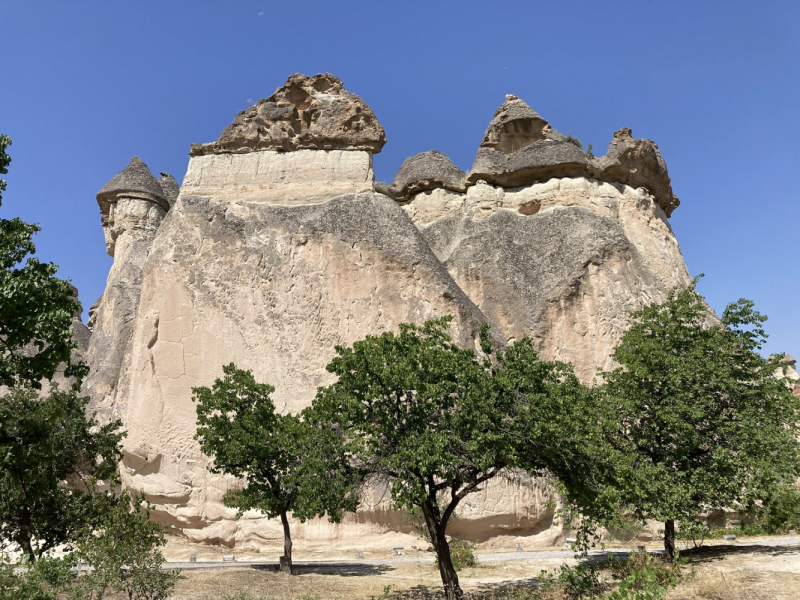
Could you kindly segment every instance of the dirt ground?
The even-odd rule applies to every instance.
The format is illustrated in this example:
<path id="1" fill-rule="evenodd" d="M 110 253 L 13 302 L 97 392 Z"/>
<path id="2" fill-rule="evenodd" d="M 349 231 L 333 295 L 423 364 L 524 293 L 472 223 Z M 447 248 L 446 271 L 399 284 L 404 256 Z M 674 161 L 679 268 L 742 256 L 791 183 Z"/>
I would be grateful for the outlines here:
<path id="1" fill-rule="evenodd" d="M 244 593 L 260 600 L 368 600 L 372 598 L 431 598 L 439 589 L 440 581 L 430 553 L 413 551 L 403 557 L 367 555 L 359 562 L 354 555 L 296 555 L 295 562 L 306 563 L 296 568 L 298 575 L 288 576 L 277 572 L 272 564 L 252 566 L 228 566 L 224 568 L 183 570 L 174 600 L 223 600 Z M 710 600 L 775 600 L 800 598 L 800 537 L 795 540 L 781 540 L 776 547 L 774 539 L 748 540 L 732 543 L 713 543 L 696 550 L 686 550 L 683 555 L 689 562 L 688 569 L 694 573 L 667 596 L 669 600 L 705 599 Z M 524 558 L 510 551 L 506 560 L 502 553 L 477 552 L 478 566 L 462 570 L 459 574 L 462 586 L 468 593 L 489 595 L 507 588 L 535 586 L 536 576 L 543 570 L 552 569 L 563 562 L 575 562 L 562 547 L 526 554 Z M 198 561 L 221 559 L 222 554 L 233 553 L 229 549 L 197 546 Z M 170 560 L 180 560 L 169 555 L 183 555 L 193 547 L 172 541 L 167 553 Z M 237 554 L 237 560 L 267 561 L 276 557 Z M 326 561 L 314 566 L 310 561 Z"/>

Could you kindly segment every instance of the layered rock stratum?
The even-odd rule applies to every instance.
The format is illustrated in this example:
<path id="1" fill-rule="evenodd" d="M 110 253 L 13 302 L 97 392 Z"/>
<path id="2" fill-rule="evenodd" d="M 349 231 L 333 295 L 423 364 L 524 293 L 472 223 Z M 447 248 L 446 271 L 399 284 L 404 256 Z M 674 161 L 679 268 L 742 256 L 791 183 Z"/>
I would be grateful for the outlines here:
<path id="1" fill-rule="evenodd" d="M 281 545 L 281 524 L 250 512 L 240 519 L 220 501 L 240 481 L 211 473 L 196 441 L 192 387 L 210 385 L 229 361 L 253 371 L 257 379 L 275 385 L 274 399 L 279 410 L 295 412 L 310 404 L 318 387 L 332 382 L 325 368 L 337 344 L 350 344 L 370 334 L 396 329 L 399 323 L 454 315 L 453 334 L 463 345 L 473 345 L 482 322 L 490 322 L 499 345 L 532 336 L 545 358 L 570 361 L 584 380 L 591 382 L 597 367 L 609 367 L 609 354 L 630 322 L 630 312 L 649 302 L 664 300 L 669 289 L 691 281 L 667 217 L 679 205 L 657 145 L 623 128 L 615 133 L 606 156 L 594 157 L 554 129 L 519 97 L 508 96 L 489 124 L 471 170 L 466 174 L 439 151 L 424 152 L 406 160 L 390 185 L 375 183 L 371 158 L 385 144 L 385 134 L 371 109 L 331 74 L 308 77 L 297 74 L 268 98 L 240 113 L 215 143 L 193 145 L 182 187 L 168 174 L 157 180 L 137 157 L 97 194 L 108 252 L 114 257 L 105 292 L 90 311 L 91 337 L 87 354 L 92 373 L 86 384 L 95 408 L 110 418 L 121 418 L 128 432 L 121 469 L 125 485 L 146 493 L 159 519 L 190 539 L 256 549 Z M 512 472 L 465 501 L 450 533 L 487 542 L 525 535 L 526 543 L 551 543 L 560 532 L 551 501 L 553 492 L 541 481 Z M 335 526 L 322 519 L 294 525 L 294 538 L 306 548 L 382 548 L 419 543 L 408 520 L 390 508 L 387 489 L 372 488 L 357 513 Z"/>

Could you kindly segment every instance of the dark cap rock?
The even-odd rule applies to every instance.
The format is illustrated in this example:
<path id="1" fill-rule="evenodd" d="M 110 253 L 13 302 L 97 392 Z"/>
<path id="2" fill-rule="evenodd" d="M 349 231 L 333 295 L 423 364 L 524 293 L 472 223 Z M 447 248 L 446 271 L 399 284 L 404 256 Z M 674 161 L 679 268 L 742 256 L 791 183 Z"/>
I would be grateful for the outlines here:
<path id="1" fill-rule="evenodd" d="M 530 184 L 536 181 L 557 177 L 569 177 L 592 176 L 593 170 L 591 158 L 572 142 L 546 139 L 532 143 L 513 153 L 507 154 L 487 148 L 480 148 L 472 168 L 467 177 L 468 184 L 473 184 L 481 180 L 491 184 L 506 187 L 516 187 Z"/>
<path id="2" fill-rule="evenodd" d="M 504 104 L 498 108 L 485 132 L 480 148 L 486 148 L 498 151 L 506 154 L 510 154 L 534 142 L 549 139 L 563 138 L 534 110 L 518 97 L 513 95 L 507 95 Z"/>
<path id="3" fill-rule="evenodd" d="M 289 77 L 286 83 L 267 99 L 262 99 L 237 115 L 232 124 L 226 127 L 217 141 L 209 144 L 192 144 L 191 155 L 230 153 L 244 153 L 262 150 L 291 151 L 305 149 L 367 150 L 377 154 L 386 142 L 384 130 L 370 108 L 360 97 L 345 90 L 340 79 L 329 73 L 308 77 L 298 73 Z"/>
<path id="4" fill-rule="evenodd" d="M 599 157 L 596 162 L 599 172 L 599 178 L 608 181 L 615 181 L 635 188 L 642 187 L 646 188 L 669 218 L 680 202 L 673 192 L 666 164 L 655 142 L 645 139 L 632 137 L 632 131 L 628 128 L 623 128 L 614 133 L 605 156 Z"/>
<path id="5" fill-rule="evenodd" d="M 109 204 L 116 201 L 119 197 L 127 195 L 149 199 L 161 205 L 167 211 L 170 206 L 162 188 L 153 176 L 145 163 L 139 157 L 134 156 L 126 167 L 109 181 L 97 194 L 97 199 L 103 213 L 107 213 Z"/>
<path id="6" fill-rule="evenodd" d="M 403 201 L 420 192 L 440 188 L 461 192 L 466 190 L 465 179 L 467 175 L 460 169 L 444 154 L 435 150 L 430 150 L 408 158 L 402 164 L 391 185 L 387 186 L 381 183 L 376 183 L 376 190 L 387 195 L 396 200 Z"/>

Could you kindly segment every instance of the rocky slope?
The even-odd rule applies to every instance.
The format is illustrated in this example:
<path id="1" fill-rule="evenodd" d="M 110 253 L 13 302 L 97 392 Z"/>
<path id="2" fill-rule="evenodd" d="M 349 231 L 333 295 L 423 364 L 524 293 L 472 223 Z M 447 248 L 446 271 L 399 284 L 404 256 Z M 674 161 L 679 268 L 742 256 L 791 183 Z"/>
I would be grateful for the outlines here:
<path id="1" fill-rule="evenodd" d="M 385 143 L 383 130 L 369 107 L 330 74 L 309 77 L 293 75 L 273 96 L 242 112 L 214 143 L 194 145 L 182 188 L 167 175 L 156 181 L 138 158 L 98 193 L 109 253 L 115 256 L 106 291 L 91 311 L 93 331 L 88 354 L 93 373 L 87 384 L 96 408 L 123 419 L 128 431 L 122 470 L 126 485 L 143 491 L 155 505 L 157 517 L 191 539 L 257 548 L 280 544 L 280 525 L 252 513 L 239 520 L 219 500 L 237 481 L 209 473 L 196 441 L 191 387 L 211 384 L 225 363 L 234 362 L 277 388 L 273 398 L 280 409 L 295 412 L 311 402 L 317 387 L 331 381 L 324 368 L 338 344 L 349 344 L 368 335 L 447 314 L 455 315 L 454 335 L 464 344 L 472 344 L 481 322 L 491 321 L 500 344 L 532 335 L 546 357 L 572 361 L 582 378 L 590 380 L 597 366 L 607 366 L 609 352 L 628 323 L 628 312 L 690 280 L 667 217 L 678 204 L 657 145 L 620 129 L 604 157 L 593 158 L 558 132 L 517 97 L 510 96 L 491 121 L 471 171 L 465 174 L 442 154 L 431 150 L 406 160 L 391 185 L 374 184 L 372 157 Z M 547 500 L 552 493 L 539 481 L 519 477 L 494 483 L 466 502 L 452 532 L 473 538 L 523 535 L 549 542 L 559 532 Z M 359 512 L 337 527 L 319 520 L 296 526 L 295 537 L 304 544 L 364 548 L 417 543 L 402 516 L 389 510 L 386 489 L 372 489 Z"/>

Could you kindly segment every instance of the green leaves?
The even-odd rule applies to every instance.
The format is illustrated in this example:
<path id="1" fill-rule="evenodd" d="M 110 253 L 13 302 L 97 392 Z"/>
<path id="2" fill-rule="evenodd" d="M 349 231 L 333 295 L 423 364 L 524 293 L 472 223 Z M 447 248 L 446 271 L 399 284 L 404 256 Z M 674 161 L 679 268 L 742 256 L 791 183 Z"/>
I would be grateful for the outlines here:
<path id="1" fill-rule="evenodd" d="M 215 381 L 212 388 L 203 387 L 192 390 L 197 404 L 198 427 L 196 436 L 204 453 L 213 458 L 212 470 L 246 479 L 243 489 L 228 493 L 224 502 L 242 512 L 253 509 L 258 510 L 273 518 L 290 511 L 301 520 L 327 514 L 332 521 L 339 521 L 344 510 L 355 510 L 359 499 L 353 486 L 355 479 L 345 460 L 339 434 L 309 408 L 300 415 L 278 415 L 270 396 L 275 391 L 271 385 L 257 383 L 251 372 L 239 369 L 231 364 L 223 367 L 224 377 Z"/>
<path id="2" fill-rule="evenodd" d="M 108 589 L 119 591 L 129 598 L 139 600 L 163 600 L 169 597 L 177 582 L 181 570 L 162 571 L 161 567 L 166 561 L 160 549 L 167 543 L 160 525 L 150 520 L 150 507 L 143 496 L 132 497 L 127 491 L 110 501 L 110 507 L 97 522 L 93 529 L 84 531 L 79 540 L 75 557 L 90 564 L 93 570 L 77 579 L 74 596 L 87 599 L 102 598 Z"/>
<path id="3" fill-rule="evenodd" d="M 79 305 L 73 297 L 73 290 L 67 281 L 56 278 L 57 267 L 51 263 L 42 263 L 28 255 L 36 253 L 32 237 L 40 228 L 36 226 L 16 219 L 0 219 L 0 358 L 0 385 L 9 387 L 23 382 L 39 390 L 41 379 L 51 379 L 61 365 L 66 365 L 66 375 L 76 377 L 76 388 L 87 370 L 83 365 L 71 363 L 71 352 L 77 345 L 73 340 L 70 328 L 74 314 Z M 6 135 L 0 135 L 0 174 L 5 174 L 10 160 L 4 149 L 12 142 Z M 0 193 L 6 189 L 6 182 L 0 179 Z"/>
<path id="4" fill-rule="evenodd" d="M 11 159 L 6 152 L 7 147 L 12 143 L 11 139 L 5 134 L 0 134 L 0 175 L 4 175 L 8 173 L 8 166 L 11 161 Z M 2 201 L 2 194 L 6 189 L 7 183 L 4 179 L 0 179 L 0 205 Z"/>
<path id="5" fill-rule="evenodd" d="M 773 376 L 778 359 L 766 360 L 757 353 L 766 336 L 763 329 L 764 316 L 755 311 L 752 302 L 743 299 L 726 307 L 721 323 L 715 323 L 709 309 L 693 285 L 684 290 L 672 292 L 664 303 L 649 305 L 634 315 L 635 321 L 612 355 L 620 367 L 602 375 L 606 383 L 598 391 L 598 398 L 608 414 L 608 438 L 629 464 L 621 465 L 616 476 L 622 502 L 631 504 L 640 516 L 662 520 L 692 518 L 701 510 L 749 506 L 766 496 L 784 476 L 798 474 L 797 412 L 800 406 L 783 382 Z"/>
<path id="6" fill-rule="evenodd" d="M 78 531 L 93 521 L 103 508 L 104 496 L 95 493 L 95 481 L 114 482 L 117 476 L 117 463 L 121 457 L 118 446 L 123 434 L 118 431 L 120 423 L 116 422 L 101 426 L 93 419 L 87 419 L 85 415 L 88 398 L 79 397 L 75 392 L 65 392 L 55 389 L 47 396 L 41 398 L 31 390 L 16 388 L 0 399 L 0 539 L 9 540 L 18 546 L 33 560 L 55 546 L 72 540 Z"/>

